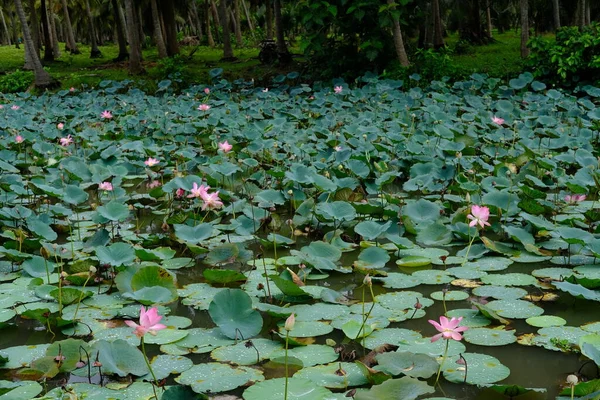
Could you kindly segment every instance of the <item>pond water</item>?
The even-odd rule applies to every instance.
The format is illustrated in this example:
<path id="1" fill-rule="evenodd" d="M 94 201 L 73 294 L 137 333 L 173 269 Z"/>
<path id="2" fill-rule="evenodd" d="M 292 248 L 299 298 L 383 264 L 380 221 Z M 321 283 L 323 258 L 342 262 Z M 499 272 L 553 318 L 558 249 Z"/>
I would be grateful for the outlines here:
<path id="1" fill-rule="evenodd" d="M 75 395 L 91 400 L 153 398 L 157 385 L 167 385 L 165 399 L 190 399 L 197 393 L 232 394 L 245 400 L 281 400 L 287 384 L 292 400 L 343 400 L 351 390 L 356 400 L 402 397 L 408 399 L 556 399 L 574 374 L 577 399 L 598 398 L 600 353 L 600 267 L 600 167 L 600 89 L 585 86 L 575 94 L 548 88 L 528 73 L 506 83 L 476 73 L 467 82 L 433 82 L 427 86 L 365 77 L 356 88 L 291 87 L 284 83 L 266 92 L 219 81 L 208 91 L 196 86 L 179 95 L 165 90 L 153 96 L 128 88 L 126 83 L 104 82 L 98 90 L 42 96 L 20 95 L 1 97 L 0 128 L 0 392 L 19 398 L 59 399 Z M 454 319 L 453 339 L 430 340 L 438 332 L 431 322 L 445 315 Z M 156 332 L 137 335 L 124 321 L 134 321 Z M 147 321 L 141 305 L 162 316 L 160 321 Z"/>

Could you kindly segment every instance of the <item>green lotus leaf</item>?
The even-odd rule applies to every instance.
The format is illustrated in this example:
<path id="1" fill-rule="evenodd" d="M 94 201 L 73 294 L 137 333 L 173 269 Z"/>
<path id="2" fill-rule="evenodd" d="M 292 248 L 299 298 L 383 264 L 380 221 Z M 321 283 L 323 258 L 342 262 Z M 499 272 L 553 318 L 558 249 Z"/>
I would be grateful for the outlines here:
<path id="1" fill-rule="evenodd" d="M 396 399 L 400 399 L 413 400 L 418 398 L 425 394 L 434 393 L 435 389 L 427 384 L 428 383 L 406 376 L 401 378 L 388 380 L 379 385 L 372 386 L 370 390 L 358 392 L 354 398 L 358 400 Z"/>
<path id="2" fill-rule="evenodd" d="M 307 379 L 296 377 L 291 377 L 287 383 L 287 400 L 326 400 L 331 398 L 331 391 Z M 285 378 L 276 378 L 267 380 L 254 384 L 244 391 L 243 396 L 243 400 L 280 400 L 285 397 Z"/>
<path id="3" fill-rule="evenodd" d="M 199 393 L 208 393 L 206 392 L 217 393 L 232 390 L 238 387 L 256 383 L 264 380 L 263 373 L 256 369 L 242 366 L 234 367 L 225 364 L 209 362 L 192 366 L 174 380 L 180 384 L 191 386 L 193 391 Z"/>
<path id="4" fill-rule="evenodd" d="M 463 353 L 462 355 L 466 361 L 467 367 L 456 363 L 456 358 L 447 358 L 442 366 L 442 370 L 445 378 L 450 381 L 456 383 L 462 383 L 465 379 L 465 374 L 467 383 L 476 385 L 494 383 L 506 379 L 510 374 L 510 370 L 495 358 L 489 355 L 473 353 Z"/>
<path id="5" fill-rule="evenodd" d="M 248 339 L 254 337 L 261 331 L 263 324 L 263 320 L 259 312 L 252 308 L 252 300 L 244 291 L 237 289 L 225 289 L 214 296 L 208 310 L 212 319 L 224 335 L 232 339 Z"/>

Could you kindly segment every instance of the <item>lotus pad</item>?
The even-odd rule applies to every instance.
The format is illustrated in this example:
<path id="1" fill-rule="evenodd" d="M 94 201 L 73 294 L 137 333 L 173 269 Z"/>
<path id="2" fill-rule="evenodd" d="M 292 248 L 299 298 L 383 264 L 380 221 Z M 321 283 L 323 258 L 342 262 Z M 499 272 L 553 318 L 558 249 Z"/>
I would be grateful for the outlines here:
<path id="1" fill-rule="evenodd" d="M 346 362 L 335 362 L 333 363 L 304 368 L 294 374 L 294 378 L 306 378 L 321 386 L 336 389 L 343 389 L 348 387 L 359 386 L 363 385 L 367 383 L 367 379 L 358 365 Z"/>
<path id="2" fill-rule="evenodd" d="M 462 326 L 466 326 L 470 328 L 484 327 L 491 324 L 490 320 L 476 310 L 470 309 L 456 309 L 452 310 L 449 310 L 447 314 L 448 317 L 463 317 L 460 324 Z"/>
<path id="3" fill-rule="evenodd" d="M 421 293 L 410 291 L 404 291 L 400 292 L 392 292 L 380 295 L 376 297 L 379 304 L 384 307 L 393 310 L 413 309 L 418 300 L 424 308 L 431 306 L 434 303 L 431 299 L 423 297 Z"/>
<path id="4" fill-rule="evenodd" d="M 467 373 L 466 382 L 470 384 L 478 385 L 498 382 L 505 379 L 510 375 L 510 371 L 507 367 L 503 365 L 495 358 L 489 355 L 473 353 L 462 353 L 467 363 Z M 465 366 L 456 363 L 456 357 L 448 357 L 442 368 L 444 376 L 448 380 L 455 383 L 462 383 L 465 379 Z"/>
<path id="5" fill-rule="evenodd" d="M 544 310 L 530 302 L 522 300 L 495 300 L 487 303 L 487 306 L 501 316 L 507 318 L 525 319 L 531 317 L 543 314 Z"/>
<path id="6" fill-rule="evenodd" d="M 288 379 L 288 385 L 287 400 L 328 400 L 333 393 L 329 390 L 307 379 L 296 377 L 292 377 Z M 280 400 L 284 398 L 285 386 L 285 378 L 277 378 L 256 383 L 244 391 L 243 396 L 243 400 Z"/>
<path id="7" fill-rule="evenodd" d="M 466 341 L 473 344 L 484 346 L 500 346 L 510 344 L 516 342 L 515 330 L 507 331 L 499 329 L 478 328 L 474 328 L 464 332 L 463 336 Z"/>
<path id="8" fill-rule="evenodd" d="M 372 386 L 370 390 L 358 392 L 354 398 L 357 400 L 368 400 L 391 399 L 413 400 L 419 398 L 425 394 L 434 393 L 435 389 L 427 384 L 428 383 L 406 376 L 401 378 L 388 380 L 379 385 Z"/>
<path id="9" fill-rule="evenodd" d="M 369 349 L 373 349 L 384 344 L 388 344 L 397 345 L 410 343 L 423 337 L 418 333 L 411 330 L 399 328 L 385 328 L 387 329 L 378 330 L 367 337 L 364 342 L 365 347 Z"/>
<path id="10" fill-rule="evenodd" d="M 532 317 L 526 319 L 526 323 L 532 326 L 542 328 L 555 326 L 554 327 L 562 326 L 566 325 L 567 321 L 560 317 L 556 316 L 544 315 Z"/>
<path id="11" fill-rule="evenodd" d="M 248 341 L 242 341 L 235 345 L 231 346 L 223 346 L 216 349 L 211 352 L 211 357 L 217 361 L 226 362 L 238 365 L 251 365 L 256 364 L 265 359 L 271 358 L 271 354 L 276 351 L 282 349 L 282 343 L 260 338 L 251 340 L 254 347 L 248 345 Z"/>
<path id="12" fill-rule="evenodd" d="M 398 289 L 402 289 L 414 287 L 419 285 L 422 283 L 419 279 L 407 274 L 401 273 L 392 272 L 387 274 L 387 277 L 383 278 L 376 278 L 376 280 L 383 282 L 383 286 L 387 288 Z"/>
<path id="13" fill-rule="evenodd" d="M 431 293 L 430 297 L 435 300 L 442 301 L 457 301 L 466 300 L 469 296 L 468 292 L 460 291 L 448 291 L 444 293 L 443 291 L 439 291 Z"/>
<path id="14" fill-rule="evenodd" d="M 539 329 L 536 336 L 534 337 L 532 342 L 534 345 L 541 346 L 547 349 L 557 351 L 566 351 L 570 350 L 574 347 L 579 345 L 580 338 L 589 334 L 589 333 L 578 327 L 566 326 L 562 326 L 560 327 L 548 327 Z"/>
<path id="15" fill-rule="evenodd" d="M 446 344 L 444 340 L 438 340 L 434 342 L 431 342 L 431 338 L 426 337 L 414 340 L 407 343 L 401 343 L 397 351 L 400 352 L 410 352 L 418 354 L 424 354 L 433 357 L 441 357 L 444 353 Z M 466 346 L 460 342 L 452 340 L 449 341 L 448 357 L 457 355 L 465 352 Z"/>
<path id="16" fill-rule="evenodd" d="M 470 261 L 464 264 L 463 267 L 470 268 L 475 268 L 486 272 L 503 270 L 507 268 L 514 262 L 508 258 L 496 257 L 485 257 L 474 261 Z"/>
<path id="17" fill-rule="evenodd" d="M 151 364 L 154 373 L 157 379 L 163 379 L 172 374 L 179 374 L 187 370 L 193 366 L 193 362 L 188 358 L 182 356 L 164 355 L 160 355 L 152 359 Z M 150 382 L 153 378 L 150 373 L 141 378 Z"/>
<path id="18" fill-rule="evenodd" d="M 288 349 L 288 357 L 294 357 L 302 362 L 304 367 L 308 367 L 316 365 L 330 363 L 337 360 L 339 356 L 335 351 L 334 348 L 329 346 L 316 344 L 302 346 Z M 281 358 L 285 356 L 285 349 L 273 351 L 270 356 L 271 359 Z"/>
<path id="19" fill-rule="evenodd" d="M 204 393 L 209 391 L 213 393 L 223 392 L 232 390 L 238 387 L 264 380 L 262 372 L 256 369 L 242 366 L 234 367 L 225 364 L 217 363 L 206 363 L 195 365 L 182 373 L 179 377 L 175 378 L 177 382 L 183 385 L 189 385 L 196 393 Z"/>
<path id="20" fill-rule="evenodd" d="M 304 338 L 325 335 L 333 331 L 333 327 L 329 324 L 324 322 L 314 321 L 297 321 L 294 326 L 294 327 L 289 333 L 290 337 Z M 282 334 L 286 334 L 283 325 L 280 327 L 280 331 Z"/>
<path id="21" fill-rule="evenodd" d="M 481 278 L 481 281 L 486 284 L 492 285 L 505 286 L 520 286 L 537 285 L 537 280 L 530 275 L 519 273 L 507 273 L 505 274 L 490 274 Z"/>
<path id="22" fill-rule="evenodd" d="M 376 355 L 378 365 L 373 368 L 394 376 L 402 374 L 417 378 L 428 378 L 436 374 L 439 366 L 438 362 L 433 358 L 424 354 L 417 354 L 409 352 L 387 352 Z"/>
<path id="23" fill-rule="evenodd" d="M 477 296 L 484 297 L 490 297 L 501 300 L 514 300 L 519 299 L 525 296 L 528 292 L 521 288 L 511 287 L 507 286 L 489 285 L 485 285 L 473 289 L 473 294 Z"/>

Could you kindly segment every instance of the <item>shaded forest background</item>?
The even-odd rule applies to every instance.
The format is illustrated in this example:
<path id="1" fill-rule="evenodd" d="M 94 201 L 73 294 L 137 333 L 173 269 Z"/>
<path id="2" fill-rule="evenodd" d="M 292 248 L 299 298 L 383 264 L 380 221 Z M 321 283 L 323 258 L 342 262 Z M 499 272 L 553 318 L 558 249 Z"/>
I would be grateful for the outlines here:
<path id="1" fill-rule="evenodd" d="M 0 43 L 24 50 L 21 54 L 20 69 L 33 71 L 36 86 L 44 88 L 58 85 L 51 72 L 72 61 L 74 56 L 86 55 L 91 60 L 102 60 L 88 64 L 94 68 L 126 70 L 130 76 L 142 76 L 157 62 L 166 78 L 195 60 L 194 54 L 206 54 L 211 63 L 225 67 L 256 57 L 260 63 L 280 71 L 299 70 L 311 79 L 325 79 L 335 77 L 353 78 L 367 71 L 401 76 L 410 73 L 421 73 L 427 80 L 453 74 L 449 56 L 477 53 L 500 42 L 519 48 L 520 56 L 529 62 L 516 67 L 527 66 L 543 74 L 567 80 L 596 79 L 595 70 L 600 68 L 600 36 L 597 22 L 600 17 L 600 2 L 593 0 L 343 0 L 319 1 L 243 0 L 0 0 Z M 8 52 L 0 52 L 0 72 L 11 74 Z M 569 69 L 569 64 L 577 64 L 575 76 Z M 557 65 L 557 57 L 563 57 L 564 66 Z M 506 59 L 493 60 L 498 63 L 512 63 Z M 529 39 L 543 34 L 547 39 Z"/>

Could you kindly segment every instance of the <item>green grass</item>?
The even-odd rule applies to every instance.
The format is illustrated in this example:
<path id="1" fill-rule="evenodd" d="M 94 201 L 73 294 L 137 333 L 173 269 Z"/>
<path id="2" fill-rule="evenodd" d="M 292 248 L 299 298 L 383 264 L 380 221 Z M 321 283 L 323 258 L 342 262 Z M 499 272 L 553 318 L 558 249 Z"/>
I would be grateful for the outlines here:
<path id="1" fill-rule="evenodd" d="M 61 82 L 61 88 L 77 87 L 96 87 L 102 80 L 116 80 L 133 79 L 140 88 L 154 90 L 158 81 L 168 78 L 169 71 L 165 66 L 166 62 L 159 60 L 155 47 L 143 50 L 144 66 L 147 74 L 131 77 L 127 70 L 127 63 L 116 63 L 112 61 L 118 55 L 118 46 L 111 44 L 99 47 L 104 57 L 97 59 L 89 59 L 90 46 L 80 45 L 81 54 L 75 55 L 63 52 L 60 58 L 51 63 L 47 63 L 45 67 L 53 76 Z M 201 47 L 191 56 L 193 47 L 181 47 L 181 65 L 175 65 L 175 69 L 181 72 L 184 79 L 183 86 L 210 82 L 209 71 L 214 68 L 223 68 L 223 78 L 231 81 L 242 78 L 246 80 L 254 79 L 257 85 L 268 86 L 271 78 L 281 73 L 301 70 L 302 66 L 296 63 L 284 68 L 261 65 L 257 58 L 259 51 L 258 47 L 233 49 L 238 60 L 234 62 L 221 62 L 222 50 L 218 48 Z M 520 57 L 520 32 L 509 31 L 501 34 L 494 33 L 495 43 L 482 46 L 467 46 L 461 55 L 456 51 L 459 38 L 454 34 L 445 39 L 448 47 L 453 50 L 451 57 L 451 78 L 458 79 L 465 78 L 475 72 L 485 73 L 491 76 L 506 79 L 516 76 L 523 71 L 523 61 Z M 0 90 L 10 87 L 22 87 L 15 84 L 15 79 L 9 80 L 1 75 L 9 74 L 22 68 L 24 60 L 24 47 L 17 49 L 12 46 L 0 46 Z M 397 72 L 398 78 L 402 72 L 397 62 L 389 68 Z M 17 78 L 33 80 L 31 74 L 20 74 Z M 417 73 L 423 66 L 415 65 L 414 69 Z M 391 77 L 397 75 L 392 71 Z M 5 84 L 1 85 L 4 78 Z"/>
<path id="2" fill-rule="evenodd" d="M 157 82 L 168 77 L 154 47 L 143 50 L 143 64 L 147 74 L 136 76 L 130 76 L 127 70 L 127 62 L 117 63 L 111 61 L 118 56 L 118 47 L 112 44 L 99 47 L 104 57 L 97 59 L 89 59 L 90 47 L 85 45 L 80 45 L 81 54 L 73 55 L 62 51 L 60 58 L 53 62 L 44 64 L 45 69 L 49 71 L 53 77 L 61 81 L 61 88 L 71 88 L 94 87 L 104 80 L 118 80 L 133 79 L 139 87 L 150 89 L 155 88 Z M 239 78 L 248 79 L 254 79 L 261 83 L 282 72 L 289 72 L 298 66 L 292 65 L 282 69 L 275 66 L 262 66 L 257 58 L 259 52 L 259 48 L 243 48 L 233 50 L 238 60 L 233 62 L 221 62 L 222 50 L 217 48 L 201 47 L 190 56 L 194 47 L 181 47 L 181 54 L 182 64 L 180 70 L 188 83 L 204 83 L 210 81 L 209 71 L 215 67 L 224 68 L 223 77 L 231 81 Z M 0 75 L 9 74 L 22 68 L 24 61 L 24 47 L 17 49 L 13 46 L 0 46 Z"/>

